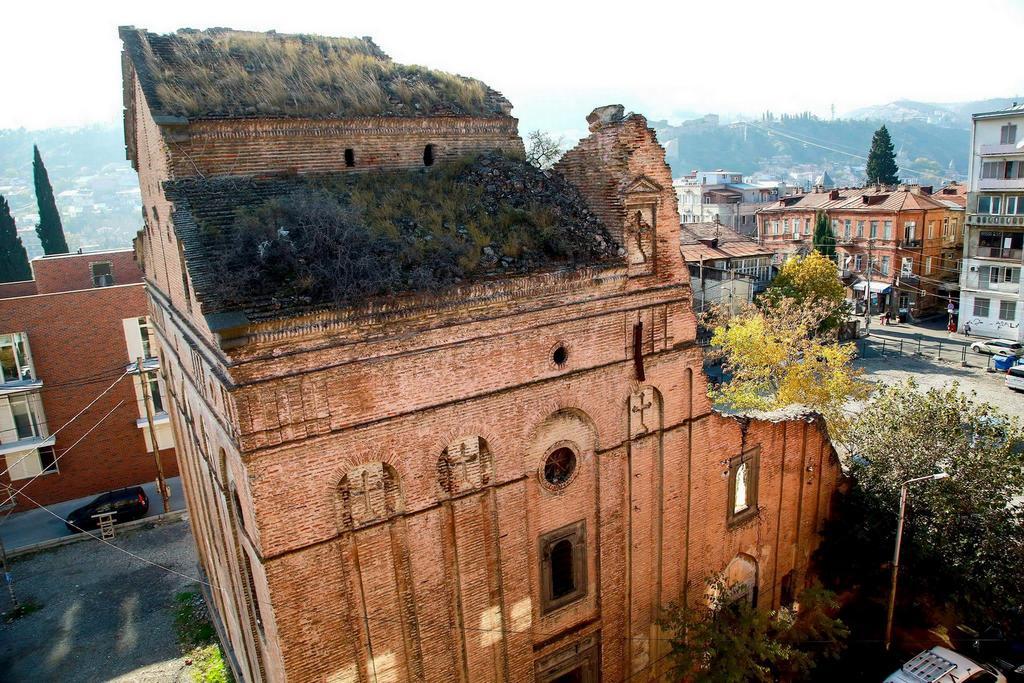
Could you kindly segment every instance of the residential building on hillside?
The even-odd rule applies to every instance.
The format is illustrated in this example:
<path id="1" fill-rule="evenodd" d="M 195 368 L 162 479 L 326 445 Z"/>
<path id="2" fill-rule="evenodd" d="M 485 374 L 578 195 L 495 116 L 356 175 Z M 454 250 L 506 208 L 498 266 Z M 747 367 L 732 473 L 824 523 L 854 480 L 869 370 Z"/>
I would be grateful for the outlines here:
<path id="1" fill-rule="evenodd" d="M 684 223 L 718 222 L 744 235 L 756 235 L 755 213 L 760 208 L 786 194 L 787 186 L 781 182 L 770 183 L 766 182 L 750 183 L 744 181 L 742 174 L 719 169 L 715 171 L 696 171 L 673 181 L 679 203 L 681 217 Z"/>
<path id="2" fill-rule="evenodd" d="M 961 305 L 958 328 L 962 333 L 969 324 L 972 335 L 1024 341 L 1024 295 L 1021 288 L 1021 271 L 1024 266 L 1024 104 L 1017 104 L 1005 110 L 973 115 L 972 143 L 969 170 L 966 231 L 963 249 L 963 267 L 960 281 Z"/>
<path id="3" fill-rule="evenodd" d="M 945 309 L 950 294 L 949 290 L 940 290 L 940 273 L 955 273 L 955 264 L 939 263 L 936 254 L 947 247 L 940 229 L 957 231 L 963 220 L 963 210 L 952 201 L 942 201 L 931 194 L 932 187 L 902 186 L 895 188 L 872 186 L 864 188 L 846 188 L 815 192 L 784 198 L 758 212 L 761 243 L 776 252 L 778 261 L 791 254 L 807 254 L 813 247 L 813 235 L 817 213 L 825 213 L 836 242 L 837 263 L 848 286 L 848 293 L 858 312 L 863 311 L 870 287 L 871 312 L 889 311 L 894 315 L 918 316 Z M 933 235 L 926 254 L 925 247 L 928 235 Z"/>
<path id="4" fill-rule="evenodd" d="M 769 420 L 720 415 L 709 405 L 669 166 L 645 118 L 612 104 L 588 115 L 589 134 L 547 174 L 527 165 L 509 101 L 479 81 L 396 64 L 369 40 L 209 30 L 160 35 L 122 27 L 126 146 L 140 180 L 146 223 L 138 238 L 190 515 L 214 619 L 239 680 L 425 681 L 655 681 L 668 671 L 667 644 L 655 619 L 670 601 L 703 602 L 706 578 L 724 572 L 732 598 L 771 608 L 790 603 L 805 584 L 841 469 L 819 417 Z M 283 99 L 250 84 L 275 83 L 308 60 L 334 75 L 333 86 L 289 89 Z M 360 98 L 348 95 L 354 54 L 381 78 L 359 81 Z M 249 61 L 246 80 L 224 86 L 219 74 L 235 72 L 252 49 L 267 58 Z M 169 84 L 190 87 L 181 99 Z"/>
<path id="5" fill-rule="evenodd" d="M 166 391 L 155 355 L 155 342 L 151 334 L 142 277 L 132 250 L 39 257 L 31 261 L 34 280 L 0 284 L 0 452 L 5 472 L 0 478 L 0 494 L 5 500 L 16 490 L 17 511 L 153 481 L 157 478 L 141 378 L 135 375 L 124 376 L 142 356 L 161 459 L 166 477 L 177 475 L 172 431 L 164 408 Z M 77 415 L 112 384 L 112 388 L 80 416 Z"/>
<path id="6" fill-rule="evenodd" d="M 694 310 L 700 312 L 710 306 L 725 302 L 736 312 L 742 304 L 752 301 L 755 294 L 763 291 L 772 278 L 775 270 L 772 264 L 774 252 L 760 244 L 755 240 L 718 223 L 682 223 L 680 230 L 680 250 L 689 270 Z"/>

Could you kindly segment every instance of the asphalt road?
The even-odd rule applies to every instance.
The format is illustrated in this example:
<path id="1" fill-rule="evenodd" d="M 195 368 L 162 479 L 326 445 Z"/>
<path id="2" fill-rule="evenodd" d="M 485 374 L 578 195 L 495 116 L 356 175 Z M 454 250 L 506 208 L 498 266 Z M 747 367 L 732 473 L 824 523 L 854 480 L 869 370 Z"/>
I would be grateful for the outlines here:
<path id="1" fill-rule="evenodd" d="M 97 541 L 84 541 L 12 560 L 11 569 L 17 594 L 22 601 L 32 599 L 43 606 L 40 610 L 8 624 L 0 622 L 0 681 L 60 681 L 68 683 L 102 681 L 191 681 L 179 648 L 173 625 L 173 597 L 196 582 L 133 558 Z M 130 531 L 114 539 L 113 543 L 137 555 L 192 577 L 197 576 L 196 551 L 187 520 Z M 0 596 L 4 612 L 10 607 L 5 590 Z"/>

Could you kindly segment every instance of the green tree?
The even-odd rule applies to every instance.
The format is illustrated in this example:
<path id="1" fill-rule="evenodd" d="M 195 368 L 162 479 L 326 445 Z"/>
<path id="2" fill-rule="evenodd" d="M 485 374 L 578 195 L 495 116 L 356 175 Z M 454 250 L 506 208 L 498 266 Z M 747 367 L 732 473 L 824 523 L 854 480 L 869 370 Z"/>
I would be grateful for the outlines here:
<path id="1" fill-rule="evenodd" d="M 822 550 L 824 574 L 844 586 L 865 582 L 888 583 L 883 567 L 892 551 L 902 482 L 942 470 L 950 473 L 950 478 L 911 485 L 901 556 L 901 585 L 913 586 L 914 599 L 955 607 L 968 623 L 998 624 L 1014 632 L 1024 632 L 1024 587 L 1018 573 L 1024 562 L 1024 508 L 1020 497 L 1024 486 L 1024 433 L 1018 421 L 960 391 L 957 384 L 921 391 L 913 381 L 881 388 L 872 403 L 862 410 L 848 429 L 848 446 L 853 456 L 850 465 L 855 483 L 827 535 Z"/>
<path id="2" fill-rule="evenodd" d="M 673 680 L 695 683 L 735 683 L 807 680 L 817 661 L 838 656 L 844 648 L 848 630 L 834 615 L 837 606 L 831 593 L 817 586 L 806 590 L 800 595 L 799 610 L 786 606 L 778 610 L 759 610 L 744 600 L 729 602 L 730 592 L 721 576 L 710 581 L 710 603 L 697 608 L 671 604 L 660 623 L 669 635 L 672 667 L 670 675 Z"/>
<path id="3" fill-rule="evenodd" d="M 866 166 L 867 180 L 869 184 L 879 183 L 887 185 L 896 185 L 899 181 L 897 164 L 896 166 L 894 147 L 886 126 L 882 125 L 873 136 Z"/>
<path id="4" fill-rule="evenodd" d="M 39 222 L 36 227 L 36 231 L 46 255 L 68 253 L 69 249 L 65 238 L 59 213 L 57 209 L 53 192 L 46 169 L 41 158 L 38 147 L 34 146 L 33 168 L 35 189 L 39 211 Z"/>
<path id="5" fill-rule="evenodd" d="M 839 275 L 836 264 L 824 254 L 816 250 L 803 257 L 794 257 L 785 261 L 779 273 L 762 296 L 762 301 L 777 305 L 784 298 L 792 299 L 799 305 L 810 303 L 823 314 L 822 324 L 818 332 L 825 332 L 837 329 L 847 317 L 848 305 L 845 299 L 845 289 Z"/>
<path id="6" fill-rule="evenodd" d="M 836 256 L 835 241 L 835 237 L 829 225 L 829 221 L 826 212 L 822 211 L 817 211 L 813 240 L 814 250 L 834 262 Z"/>
<path id="7" fill-rule="evenodd" d="M 17 232 L 15 222 L 6 199 L 0 194 L 0 282 L 13 282 L 32 279 L 32 275 L 26 251 Z"/>

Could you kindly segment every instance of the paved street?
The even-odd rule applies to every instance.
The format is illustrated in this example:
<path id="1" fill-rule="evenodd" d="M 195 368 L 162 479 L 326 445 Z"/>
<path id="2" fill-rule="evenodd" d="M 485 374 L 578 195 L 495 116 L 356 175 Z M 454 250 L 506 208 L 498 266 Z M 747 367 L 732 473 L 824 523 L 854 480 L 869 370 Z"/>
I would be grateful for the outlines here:
<path id="1" fill-rule="evenodd" d="M 962 390 L 975 392 L 979 401 L 991 403 L 1007 413 L 1024 419 L 1024 396 L 1006 388 L 1004 373 L 986 371 L 991 357 L 964 348 L 977 339 L 957 334 L 950 335 L 944 328 L 944 318 L 915 325 L 899 324 L 881 327 L 872 323 L 870 339 L 858 341 L 858 349 L 861 355 L 856 364 L 865 370 L 865 379 L 877 382 L 894 383 L 913 377 L 922 388 L 944 387 L 957 380 Z M 967 367 L 960 365 L 965 360 Z"/>
<path id="2" fill-rule="evenodd" d="M 96 496 L 85 497 L 51 505 L 46 507 L 61 517 L 61 520 L 42 509 L 34 509 L 12 514 L 0 522 L 0 537 L 8 551 L 51 539 L 74 535 L 65 525 L 62 520 L 74 509 L 94 499 Z M 179 477 L 174 477 L 167 480 L 171 493 L 170 500 L 170 511 L 185 509 L 184 495 Z M 150 505 L 147 517 L 152 517 L 163 513 L 162 502 L 154 481 L 142 485 L 149 497 Z"/>
<path id="3" fill-rule="evenodd" d="M 173 597 L 195 582 L 133 558 L 97 541 L 86 541 L 12 560 L 11 569 L 19 599 L 37 601 L 42 608 L 9 624 L 0 622 L 0 681 L 140 681 L 163 682 L 191 680 L 179 648 L 173 625 Z M 187 521 L 181 521 L 133 530 L 113 540 L 115 544 L 135 554 L 191 577 L 197 575 L 195 548 Z M 4 612 L 9 607 L 5 591 L 0 598 Z"/>

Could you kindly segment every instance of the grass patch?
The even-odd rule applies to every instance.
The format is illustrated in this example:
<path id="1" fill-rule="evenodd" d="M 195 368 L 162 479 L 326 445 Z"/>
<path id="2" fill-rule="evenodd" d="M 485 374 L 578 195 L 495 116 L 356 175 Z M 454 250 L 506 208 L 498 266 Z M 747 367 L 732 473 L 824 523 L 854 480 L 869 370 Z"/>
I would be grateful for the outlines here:
<path id="1" fill-rule="evenodd" d="M 186 663 L 191 665 L 190 675 L 198 683 L 230 683 L 232 678 L 221 648 L 205 602 L 201 593 L 197 590 L 179 592 L 174 598 L 174 623 L 180 646 L 186 657 Z"/>
<path id="2" fill-rule="evenodd" d="M 37 612 L 42 609 L 43 605 L 31 599 L 21 601 L 19 606 L 11 609 L 3 613 L 2 618 L 5 623 L 10 623 L 19 619 Z"/>
<path id="3" fill-rule="evenodd" d="M 411 116 L 439 114 L 490 116 L 507 114 L 508 101 L 480 81 L 422 67 L 396 64 L 370 38 L 350 38 L 237 31 L 226 29 L 195 30 L 187 29 L 168 35 L 147 34 L 142 41 L 142 64 L 151 77 L 160 109 L 169 114 L 189 116 L 363 116 L 380 115 Z"/>

